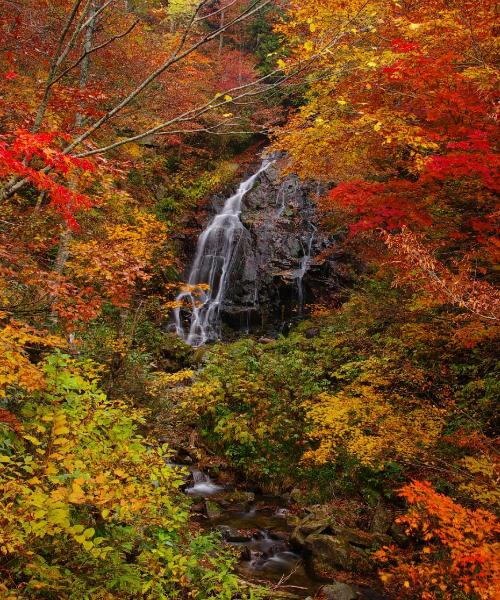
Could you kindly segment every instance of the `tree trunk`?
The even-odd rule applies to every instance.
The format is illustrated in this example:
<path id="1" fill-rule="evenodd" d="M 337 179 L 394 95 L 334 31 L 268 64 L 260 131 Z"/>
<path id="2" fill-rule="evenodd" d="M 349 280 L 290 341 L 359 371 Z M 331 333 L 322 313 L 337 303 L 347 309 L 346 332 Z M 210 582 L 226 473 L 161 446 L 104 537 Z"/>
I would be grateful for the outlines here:
<path id="1" fill-rule="evenodd" d="M 86 55 L 82 61 L 80 69 L 80 80 L 79 85 L 81 90 L 85 89 L 88 83 L 90 66 L 90 57 L 89 53 L 91 52 L 94 39 L 95 29 L 96 24 L 95 20 L 95 16 L 98 10 L 98 0 L 93 0 L 90 7 L 89 16 L 91 20 L 86 30 L 85 35 L 83 50 Z M 84 120 L 83 116 L 79 111 L 76 116 L 75 123 L 77 127 L 82 127 Z"/>

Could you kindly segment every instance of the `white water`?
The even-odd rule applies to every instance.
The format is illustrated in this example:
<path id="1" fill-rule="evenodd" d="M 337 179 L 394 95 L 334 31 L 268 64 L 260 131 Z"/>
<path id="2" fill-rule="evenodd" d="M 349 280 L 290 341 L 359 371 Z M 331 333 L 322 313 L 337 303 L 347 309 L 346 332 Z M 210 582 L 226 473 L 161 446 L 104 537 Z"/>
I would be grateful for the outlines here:
<path id="1" fill-rule="evenodd" d="M 177 298 L 178 307 L 174 310 L 174 317 L 177 334 L 190 345 L 198 347 L 219 337 L 220 319 L 220 310 L 225 296 L 228 279 L 233 268 L 239 243 L 245 230 L 240 218 L 242 199 L 251 190 L 259 176 L 270 166 L 271 161 L 265 159 L 258 171 L 240 185 L 236 193 L 227 199 L 220 213 L 216 215 L 198 239 L 196 254 L 191 269 L 186 290 L 181 292 Z M 186 304 L 191 308 L 190 325 L 184 325 L 182 311 L 185 310 Z M 207 289 L 199 288 L 208 285 Z"/>
<path id="2" fill-rule="evenodd" d="M 223 487 L 213 482 L 209 476 L 204 473 L 196 470 L 192 472 L 193 484 L 186 489 L 186 493 L 196 496 L 208 496 L 216 494 L 222 490 L 223 490 Z"/>
<path id="3" fill-rule="evenodd" d="M 297 285 L 298 295 L 298 309 L 299 313 L 302 313 L 304 306 L 304 291 L 303 280 L 310 263 L 313 243 L 317 229 L 311 222 L 312 230 L 308 242 L 307 247 L 301 260 L 299 268 L 295 271 L 295 280 Z"/>
<path id="4" fill-rule="evenodd" d="M 287 207 L 287 197 L 289 193 L 297 192 L 299 185 L 299 181 L 297 180 L 293 182 L 293 187 L 288 184 L 287 182 L 283 182 L 278 190 L 277 199 L 278 211 L 277 209 L 276 217 L 279 218 L 283 215 Z M 288 190 L 284 189 L 288 186 Z"/>

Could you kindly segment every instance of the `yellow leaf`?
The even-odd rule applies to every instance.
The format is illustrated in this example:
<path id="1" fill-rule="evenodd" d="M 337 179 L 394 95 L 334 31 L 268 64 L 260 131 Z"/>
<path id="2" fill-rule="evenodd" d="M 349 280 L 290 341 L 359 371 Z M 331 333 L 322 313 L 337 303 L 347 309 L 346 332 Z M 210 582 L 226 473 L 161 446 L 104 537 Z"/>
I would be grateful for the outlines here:
<path id="1" fill-rule="evenodd" d="M 53 434 L 56 436 L 63 435 L 69 433 L 69 428 L 65 426 L 55 426 L 53 430 Z"/>
<path id="2" fill-rule="evenodd" d="M 42 443 L 41 442 L 33 436 L 27 434 L 22 437 L 28 441 L 30 441 L 33 445 L 38 446 Z"/>
<path id="3" fill-rule="evenodd" d="M 62 437 L 58 437 L 54 439 L 53 444 L 56 445 L 62 445 L 67 444 L 71 441 L 67 438 Z"/>

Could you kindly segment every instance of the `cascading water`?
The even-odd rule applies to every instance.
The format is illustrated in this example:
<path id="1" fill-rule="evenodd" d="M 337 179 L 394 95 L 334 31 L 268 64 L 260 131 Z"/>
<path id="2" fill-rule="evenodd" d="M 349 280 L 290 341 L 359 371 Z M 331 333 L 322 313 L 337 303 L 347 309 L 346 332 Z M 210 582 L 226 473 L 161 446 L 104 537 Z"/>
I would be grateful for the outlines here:
<path id="1" fill-rule="evenodd" d="M 234 195 L 227 199 L 221 211 L 214 218 L 200 236 L 198 240 L 196 253 L 188 280 L 187 289 L 181 292 L 176 299 L 178 305 L 174 312 L 174 317 L 177 334 L 189 344 L 195 347 L 202 346 L 205 342 L 217 339 L 220 322 L 220 310 L 226 293 L 227 283 L 233 267 L 239 243 L 246 230 L 240 220 L 241 206 L 244 196 L 250 191 L 261 174 L 271 165 L 272 161 L 265 159 L 257 172 L 241 184 Z M 192 307 L 189 326 L 184 325 L 182 312 L 186 303 Z"/>
<path id="2" fill-rule="evenodd" d="M 311 232 L 307 246 L 301 259 L 300 266 L 295 273 L 295 280 L 297 285 L 298 299 L 298 309 L 300 315 L 302 313 L 304 306 L 304 292 L 303 279 L 309 267 L 312 251 L 312 246 L 317 229 L 311 222 Z"/>
<path id="3" fill-rule="evenodd" d="M 186 493 L 195 496 L 208 496 L 216 494 L 223 490 L 223 486 L 214 483 L 210 477 L 204 473 L 198 470 L 193 470 L 192 475 L 193 483 L 186 489 Z"/>

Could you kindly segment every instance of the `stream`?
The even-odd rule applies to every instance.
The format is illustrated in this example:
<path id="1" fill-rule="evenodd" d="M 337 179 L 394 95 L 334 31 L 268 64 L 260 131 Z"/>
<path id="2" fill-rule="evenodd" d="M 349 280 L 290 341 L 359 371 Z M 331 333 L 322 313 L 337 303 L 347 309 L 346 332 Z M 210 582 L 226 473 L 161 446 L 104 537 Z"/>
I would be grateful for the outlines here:
<path id="1" fill-rule="evenodd" d="M 290 597 L 304 598 L 316 595 L 322 583 L 311 574 L 303 557 L 291 548 L 288 541 L 292 528 L 287 522 L 288 511 L 286 501 L 280 497 L 257 495 L 246 492 L 241 492 L 214 482 L 208 475 L 194 469 L 191 474 L 192 480 L 184 492 L 193 498 L 195 517 L 206 531 L 219 531 L 226 542 L 239 550 L 240 559 L 236 570 L 242 578 L 253 583 L 272 586 L 279 584 L 280 591 L 291 593 Z"/>

